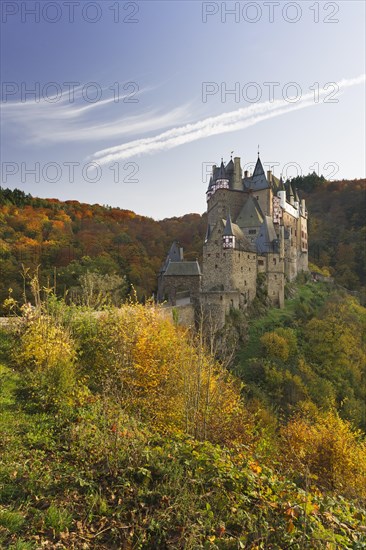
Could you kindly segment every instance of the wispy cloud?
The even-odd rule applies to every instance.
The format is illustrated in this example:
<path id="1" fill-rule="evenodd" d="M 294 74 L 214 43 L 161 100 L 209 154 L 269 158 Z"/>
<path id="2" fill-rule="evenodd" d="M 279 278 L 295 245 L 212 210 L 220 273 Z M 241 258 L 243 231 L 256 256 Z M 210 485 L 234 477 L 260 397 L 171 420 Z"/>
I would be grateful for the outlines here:
<path id="1" fill-rule="evenodd" d="M 319 102 L 314 102 L 314 92 L 304 94 L 298 102 L 294 103 L 284 100 L 269 101 L 255 104 L 213 117 L 209 117 L 197 122 L 174 128 L 152 137 L 135 140 L 119 145 L 98 151 L 91 157 L 97 159 L 99 164 L 104 164 L 146 154 L 151 154 L 171 149 L 184 144 L 212 136 L 235 131 L 247 128 L 265 120 L 308 107 L 319 105 L 322 98 L 329 96 L 331 89 L 319 89 Z M 365 74 L 351 79 L 344 79 L 336 83 L 341 94 L 344 89 L 365 82 Z"/>
<path id="2" fill-rule="evenodd" d="M 180 106 L 167 112 L 162 112 L 157 109 L 153 109 L 141 111 L 140 103 L 132 104 L 123 101 L 131 98 L 131 93 L 127 93 L 118 97 L 118 103 L 112 96 L 92 103 L 86 103 L 83 97 L 83 89 L 80 85 L 74 89 L 73 96 L 66 90 L 53 102 L 48 98 L 39 98 L 35 100 L 2 102 L 0 105 L 4 128 L 12 128 L 25 142 L 41 144 L 46 143 L 79 142 L 95 141 L 139 134 L 163 129 L 185 122 L 191 112 L 191 104 Z M 136 105 L 137 114 L 126 116 L 126 112 L 132 105 Z M 145 88 L 137 92 L 136 97 L 140 101 L 141 95 L 151 88 Z M 105 88 L 102 93 L 108 93 Z"/>

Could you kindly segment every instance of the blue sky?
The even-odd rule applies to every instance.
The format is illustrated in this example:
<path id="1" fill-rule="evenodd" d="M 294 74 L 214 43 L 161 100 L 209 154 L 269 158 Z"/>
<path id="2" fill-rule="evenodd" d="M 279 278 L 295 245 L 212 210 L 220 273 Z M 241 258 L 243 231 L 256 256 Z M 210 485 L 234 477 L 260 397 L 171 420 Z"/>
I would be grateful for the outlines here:
<path id="1" fill-rule="evenodd" d="M 262 162 L 277 175 L 291 176 L 315 170 L 333 179 L 365 177 L 365 12 L 365 1 L 313 2 L 282 2 L 118 1 L 27 1 L 3 0 L 1 4 L 1 149 L 2 187 L 20 188 L 35 195 L 117 206 L 159 219 L 204 211 L 208 169 L 212 163 L 229 160 L 232 151 L 248 169 L 256 159 L 259 144 Z"/>

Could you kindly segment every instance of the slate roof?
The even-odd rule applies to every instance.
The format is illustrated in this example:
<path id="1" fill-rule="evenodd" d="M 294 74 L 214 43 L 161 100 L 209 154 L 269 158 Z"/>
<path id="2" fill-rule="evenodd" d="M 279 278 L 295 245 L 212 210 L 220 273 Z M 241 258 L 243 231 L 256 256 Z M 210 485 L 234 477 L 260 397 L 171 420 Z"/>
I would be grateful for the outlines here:
<path id="1" fill-rule="evenodd" d="M 261 162 L 259 157 L 258 157 L 252 177 L 244 178 L 243 182 L 246 189 L 250 189 L 255 191 L 268 188 L 270 186 L 266 178 L 264 170 Z"/>
<path id="2" fill-rule="evenodd" d="M 168 266 L 170 261 L 181 262 L 180 247 L 179 242 L 178 244 L 175 240 L 172 244 L 167 256 L 165 260 L 160 269 L 160 273 L 164 273 L 166 270 Z"/>
<path id="3" fill-rule="evenodd" d="M 282 190 L 282 185 L 283 187 L 282 181 L 272 174 L 272 186 L 273 190 L 276 194 L 276 192 Z"/>
<path id="4" fill-rule="evenodd" d="M 278 247 L 278 238 L 275 231 L 273 221 L 270 216 L 265 216 L 263 223 L 260 228 L 258 236 L 256 240 L 256 246 L 258 253 L 276 252 Z"/>
<path id="5" fill-rule="evenodd" d="M 228 179 L 223 161 L 222 161 L 219 170 L 218 168 L 217 177 L 214 179 Z"/>
<path id="6" fill-rule="evenodd" d="M 236 220 L 236 224 L 241 228 L 256 227 L 260 226 L 263 223 L 264 217 L 258 202 L 256 198 L 250 195 L 248 199 L 243 206 Z"/>
<path id="7" fill-rule="evenodd" d="M 231 217 L 230 212 L 229 214 L 226 221 L 225 228 L 223 234 L 223 236 L 232 236 L 234 235 L 233 230 Z"/>
<path id="8" fill-rule="evenodd" d="M 201 275 L 200 267 L 198 261 L 182 261 L 178 262 L 170 261 L 170 262 L 165 272 L 164 276 L 196 276 Z"/>

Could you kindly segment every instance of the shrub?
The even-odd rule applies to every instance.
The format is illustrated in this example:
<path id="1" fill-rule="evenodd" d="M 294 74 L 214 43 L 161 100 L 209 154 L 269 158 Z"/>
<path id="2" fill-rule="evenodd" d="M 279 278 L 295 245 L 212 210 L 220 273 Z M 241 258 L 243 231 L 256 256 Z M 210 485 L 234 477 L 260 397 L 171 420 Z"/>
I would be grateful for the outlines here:
<path id="1" fill-rule="evenodd" d="M 83 366 L 89 379 L 90 388 L 99 393 L 105 393 L 133 414 L 147 421 L 160 430 L 180 430 L 200 438 L 209 438 L 215 441 L 232 441 L 237 437 L 244 437 L 245 424 L 249 417 L 241 403 L 240 388 L 223 368 L 204 352 L 199 343 L 183 329 L 164 319 L 157 307 L 129 304 L 120 309 L 104 313 L 98 320 L 95 336 L 79 342 L 81 358 L 87 353 L 88 361 Z"/>
<path id="2" fill-rule="evenodd" d="M 51 319 L 47 317 L 38 317 L 29 322 L 20 338 L 20 347 L 13 349 L 13 357 L 17 366 L 22 372 L 22 379 L 24 387 L 32 401 L 45 409 L 59 408 L 72 404 L 76 395 L 77 385 L 75 367 L 75 353 L 74 344 L 67 330 L 57 324 Z"/>
<path id="3" fill-rule="evenodd" d="M 366 446 L 365 441 L 361 439 L 361 432 L 354 430 L 349 422 L 342 420 L 335 412 L 329 411 L 324 413 L 320 413 L 316 416 L 295 416 L 281 431 L 282 450 L 284 457 L 284 462 L 293 475 L 300 474 L 304 480 L 309 477 L 315 479 L 317 485 L 327 490 L 335 491 L 349 497 L 366 499 Z"/>

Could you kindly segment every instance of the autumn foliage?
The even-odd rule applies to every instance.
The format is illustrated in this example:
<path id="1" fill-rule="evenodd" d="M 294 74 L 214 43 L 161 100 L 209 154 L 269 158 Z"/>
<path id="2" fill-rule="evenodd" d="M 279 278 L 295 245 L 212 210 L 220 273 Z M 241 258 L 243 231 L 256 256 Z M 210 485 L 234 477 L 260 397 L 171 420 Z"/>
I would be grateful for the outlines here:
<path id="1" fill-rule="evenodd" d="M 310 485 L 316 485 L 326 490 L 342 494 L 352 498 L 366 499 L 366 445 L 362 432 L 354 429 L 350 423 L 341 419 L 336 413 L 330 411 L 310 416 L 297 416 L 281 429 L 282 453 L 283 462 L 295 476 L 299 476 Z"/>

